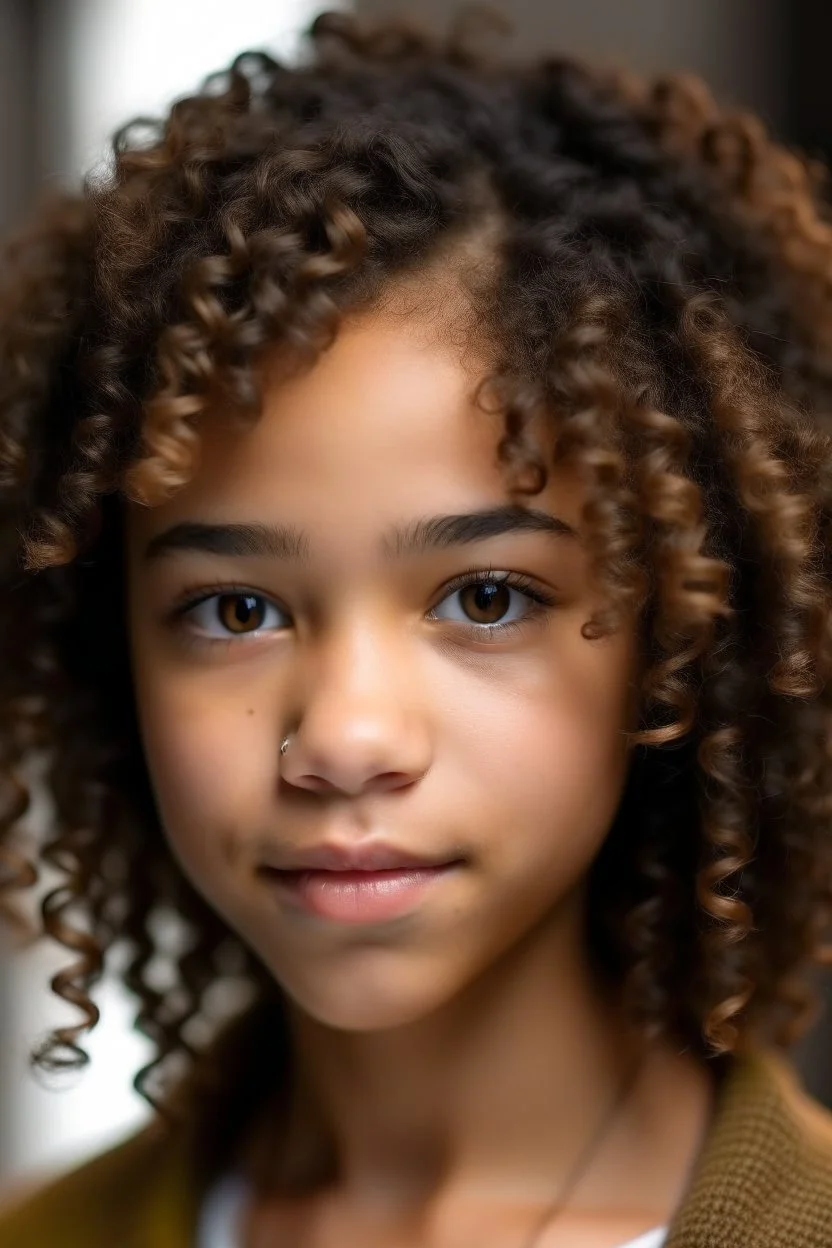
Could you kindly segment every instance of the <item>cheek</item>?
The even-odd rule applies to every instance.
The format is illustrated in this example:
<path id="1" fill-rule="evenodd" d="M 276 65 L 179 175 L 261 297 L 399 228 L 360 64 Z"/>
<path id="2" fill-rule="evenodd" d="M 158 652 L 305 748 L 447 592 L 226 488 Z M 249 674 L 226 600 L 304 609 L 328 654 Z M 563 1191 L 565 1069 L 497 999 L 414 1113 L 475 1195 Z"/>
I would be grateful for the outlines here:
<path id="1" fill-rule="evenodd" d="M 474 765 L 468 769 L 479 792 L 477 806 L 488 811 L 487 839 L 500 855 L 503 876 L 523 888 L 533 876 L 550 887 L 574 881 L 587 870 L 608 831 L 620 799 L 629 763 L 626 729 L 630 727 L 629 640 L 624 636 L 596 644 L 581 640 L 575 646 L 561 649 L 556 663 L 550 655 L 511 674 L 511 681 L 476 720 L 477 733 L 467 739 Z"/>
<path id="2" fill-rule="evenodd" d="M 263 819 L 253 807 L 268 800 L 277 784 L 279 750 L 274 735 L 265 730 L 266 715 L 254 701 L 240 697 L 239 682 L 186 678 L 155 666 L 152 673 L 138 661 L 136 665 L 137 700 L 145 753 L 161 818 L 172 847 L 190 873 L 199 878 L 216 863 L 217 855 L 229 851 L 234 839 L 221 836 L 222 829 L 232 830 L 236 824 L 255 825 Z"/>

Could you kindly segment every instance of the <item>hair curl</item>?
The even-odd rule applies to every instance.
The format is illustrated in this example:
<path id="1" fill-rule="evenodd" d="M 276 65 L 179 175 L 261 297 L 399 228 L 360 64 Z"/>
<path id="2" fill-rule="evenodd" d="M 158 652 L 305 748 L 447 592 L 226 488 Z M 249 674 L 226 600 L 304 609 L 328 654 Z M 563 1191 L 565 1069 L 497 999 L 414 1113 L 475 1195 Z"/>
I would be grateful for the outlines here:
<path id="1" fill-rule="evenodd" d="M 60 876 L 42 903 L 42 930 L 77 956 L 51 986 L 83 1012 L 80 1023 L 59 1028 L 38 1056 L 49 1065 L 84 1061 L 79 1042 L 98 1017 L 90 992 L 111 949 L 129 950 L 125 979 L 140 1001 L 139 1024 L 156 1045 L 157 1061 L 193 1054 L 216 981 L 235 980 L 261 1001 L 276 991 L 252 957 L 189 885 L 168 851 L 150 791 L 134 712 L 121 603 L 121 517 L 124 498 L 154 505 L 190 479 L 202 421 L 219 408 L 256 420 L 262 362 L 280 346 L 308 364 L 327 348 L 345 311 L 378 302 L 395 283 L 436 281 L 450 267 L 466 288 L 493 366 L 482 387 L 505 414 L 505 463 L 544 474 L 528 430 L 539 412 L 556 423 L 558 459 L 584 473 L 588 543 L 608 600 L 586 635 L 613 630 L 626 608 L 640 612 L 644 660 L 638 753 L 616 820 L 592 873 L 589 940 L 645 1030 L 669 1033 L 704 1052 L 730 1052 L 755 1033 L 786 1042 L 806 1021 L 808 968 L 822 956 L 832 905 L 830 625 L 830 448 L 824 417 L 832 384 L 832 234 L 814 168 L 771 141 L 753 118 L 720 112 L 699 81 L 675 76 L 646 82 L 555 56 L 520 65 L 475 52 L 459 31 L 439 40 L 391 21 L 369 29 L 333 13 L 313 23 L 309 56 L 293 68 L 249 52 L 157 123 L 126 126 L 116 137 L 112 169 L 40 210 L 33 226 L 6 249 L 0 309 L 0 879 L 6 902 L 35 885 L 38 861 Z M 40 785 L 52 800 L 45 839 L 34 845 L 26 810 Z M 163 913 L 181 916 L 185 944 L 167 949 Z"/>

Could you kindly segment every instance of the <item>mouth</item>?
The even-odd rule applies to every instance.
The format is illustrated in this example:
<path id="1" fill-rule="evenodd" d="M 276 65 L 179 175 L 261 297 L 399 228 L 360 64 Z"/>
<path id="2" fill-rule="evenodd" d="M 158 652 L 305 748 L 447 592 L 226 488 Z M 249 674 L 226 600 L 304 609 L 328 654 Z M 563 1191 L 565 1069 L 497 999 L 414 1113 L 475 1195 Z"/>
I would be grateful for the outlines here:
<path id="1" fill-rule="evenodd" d="M 384 922 L 401 916 L 414 909 L 439 882 L 462 867 L 462 859 L 439 864 L 399 865 L 386 868 L 366 870 L 349 869 L 339 870 L 315 868 L 281 869 L 267 866 L 260 868 L 258 873 L 274 888 L 280 901 L 319 918 L 346 924 L 363 924 Z"/>
<path id="2" fill-rule="evenodd" d="M 339 873 L 371 873 L 400 870 L 432 868 L 448 864 L 455 855 L 418 855 L 408 850 L 380 840 L 364 840 L 359 842 L 339 841 L 333 840 L 296 850 L 283 846 L 276 846 L 262 858 L 265 866 L 285 872 L 324 871 Z"/>

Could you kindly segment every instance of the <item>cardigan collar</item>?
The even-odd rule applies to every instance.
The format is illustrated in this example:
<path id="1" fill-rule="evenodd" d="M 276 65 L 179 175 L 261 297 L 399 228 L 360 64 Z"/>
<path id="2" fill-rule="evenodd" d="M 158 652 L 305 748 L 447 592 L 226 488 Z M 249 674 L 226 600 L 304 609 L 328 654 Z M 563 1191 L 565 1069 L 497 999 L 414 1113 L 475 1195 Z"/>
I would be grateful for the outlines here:
<path id="1" fill-rule="evenodd" d="M 671 1224 L 666 1248 L 824 1248 L 832 1242 L 832 1118 L 806 1096 L 793 1069 L 781 1056 L 759 1050 L 734 1059 L 719 1093 L 710 1128 L 686 1194 Z"/>

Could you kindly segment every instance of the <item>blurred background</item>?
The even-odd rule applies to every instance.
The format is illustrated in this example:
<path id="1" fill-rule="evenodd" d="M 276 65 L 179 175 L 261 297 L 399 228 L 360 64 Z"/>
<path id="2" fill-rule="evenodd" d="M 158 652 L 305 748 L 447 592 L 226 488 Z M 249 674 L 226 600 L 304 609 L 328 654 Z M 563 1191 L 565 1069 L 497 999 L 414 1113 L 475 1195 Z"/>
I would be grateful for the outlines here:
<path id="1" fill-rule="evenodd" d="M 131 115 L 153 115 L 245 48 L 264 48 L 286 60 L 297 56 L 301 32 L 320 10 L 342 7 L 370 15 L 415 11 L 421 20 L 443 25 L 454 6 L 449 0 L 361 0 L 321 3 L 310 0 L 0 0 L 0 232 L 23 218 L 34 193 L 46 183 L 75 183 L 83 171 L 106 158 L 108 134 Z M 832 156 L 832 79 L 828 71 L 828 50 L 832 43 L 832 4 L 819 0 L 495 0 L 516 23 L 516 49 L 575 52 L 642 71 L 687 70 L 703 75 L 726 103 L 755 109 L 778 135 L 818 156 Z M 48 1028 L 67 1019 L 47 989 L 48 976 L 61 964 L 62 956 L 44 948 L 13 959 L 0 957 L 0 1184 L 76 1163 L 141 1124 L 147 1110 L 131 1088 L 130 1075 L 149 1056 L 145 1042 L 131 1031 L 131 1003 L 112 981 L 99 993 L 103 1020 L 87 1044 L 93 1064 L 67 1087 L 49 1088 L 29 1072 L 28 1052 Z M 832 1106 L 832 1026 L 828 1010 L 796 1055 L 811 1090 Z"/>

